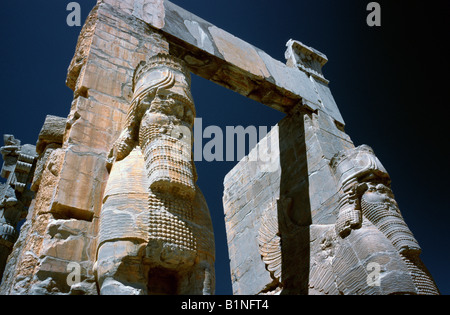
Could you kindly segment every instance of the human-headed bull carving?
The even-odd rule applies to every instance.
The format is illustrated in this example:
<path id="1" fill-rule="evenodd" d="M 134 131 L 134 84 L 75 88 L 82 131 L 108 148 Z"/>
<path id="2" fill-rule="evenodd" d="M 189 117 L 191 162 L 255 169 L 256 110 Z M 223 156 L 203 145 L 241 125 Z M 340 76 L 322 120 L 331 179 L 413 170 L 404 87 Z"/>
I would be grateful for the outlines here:
<path id="1" fill-rule="evenodd" d="M 133 80 L 134 94 L 124 129 L 112 149 L 109 158 L 112 166 L 101 213 L 97 265 L 97 277 L 102 294 L 116 293 L 133 294 L 209 294 L 214 292 L 214 237 L 208 207 L 196 183 L 197 177 L 192 156 L 193 137 L 192 132 L 195 114 L 195 108 L 190 89 L 190 74 L 181 61 L 168 55 L 159 54 L 138 65 Z"/>
<path id="2" fill-rule="evenodd" d="M 438 290 L 431 277 L 420 259 L 421 248 L 403 218 L 391 189 L 391 181 L 387 172 L 370 147 L 363 145 L 356 148 L 340 152 L 330 162 L 340 188 L 339 212 L 335 226 L 336 232 L 341 238 L 346 238 L 355 229 L 361 228 L 364 220 L 368 220 L 374 226 L 386 237 L 401 256 L 409 270 L 418 294 L 439 294 Z"/>

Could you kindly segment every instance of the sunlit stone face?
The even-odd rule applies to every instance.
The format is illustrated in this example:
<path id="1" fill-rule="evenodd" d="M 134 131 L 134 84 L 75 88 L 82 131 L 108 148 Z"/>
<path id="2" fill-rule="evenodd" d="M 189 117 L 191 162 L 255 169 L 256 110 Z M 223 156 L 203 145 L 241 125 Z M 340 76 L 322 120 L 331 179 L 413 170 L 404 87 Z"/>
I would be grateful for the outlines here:
<path id="1" fill-rule="evenodd" d="M 400 253 L 420 253 L 420 247 L 404 220 L 400 212 L 398 205 L 390 188 L 383 184 L 368 183 L 368 188 L 361 198 L 361 206 L 363 215 L 382 231 L 393 244 Z"/>
<path id="2" fill-rule="evenodd" d="M 192 125 L 194 120 L 190 102 L 181 95 L 176 94 L 166 90 L 159 90 L 144 115 L 140 125 L 139 140 L 146 162 L 146 168 L 149 178 L 150 188 L 157 192 L 170 192 L 191 199 L 195 192 L 195 172 L 192 160 Z"/>

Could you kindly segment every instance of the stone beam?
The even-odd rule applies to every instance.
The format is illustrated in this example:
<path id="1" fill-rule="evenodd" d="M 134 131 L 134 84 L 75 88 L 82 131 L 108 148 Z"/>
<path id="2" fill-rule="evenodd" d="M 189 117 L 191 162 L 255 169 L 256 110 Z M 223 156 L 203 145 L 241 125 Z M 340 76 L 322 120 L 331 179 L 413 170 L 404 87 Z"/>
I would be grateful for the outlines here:
<path id="1" fill-rule="evenodd" d="M 316 50 L 296 41 L 289 41 L 286 56 L 288 60 L 287 65 L 273 58 L 263 51 L 204 20 L 167 0 L 98 0 L 123 12 L 141 20 L 162 32 L 170 44 L 170 53 L 186 62 L 193 73 L 277 110 L 287 113 L 294 107 L 300 104 L 305 106 L 314 111 L 321 110 L 330 115 L 340 127 L 345 125 L 341 115 L 328 87 L 328 82 L 323 76 L 320 69 L 310 68 L 311 64 L 295 62 L 304 58 L 318 60 L 314 67 L 319 64 L 320 68 L 325 64 L 326 57 Z M 300 54 L 298 58 L 293 56 L 293 51 Z"/>

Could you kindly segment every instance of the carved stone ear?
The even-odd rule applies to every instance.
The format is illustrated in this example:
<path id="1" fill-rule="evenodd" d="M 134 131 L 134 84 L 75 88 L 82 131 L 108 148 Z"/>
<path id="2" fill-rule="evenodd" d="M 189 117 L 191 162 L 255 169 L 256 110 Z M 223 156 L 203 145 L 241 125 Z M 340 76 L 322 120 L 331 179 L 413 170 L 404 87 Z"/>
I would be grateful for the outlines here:
<path id="1" fill-rule="evenodd" d="M 142 71 L 147 63 L 145 62 L 147 61 L 140 61 L 140 62 L 136 68 L 133 74 L 133 80 L 132 91 L 135 92 L 135 88 L 137 79 L 139 75 Z"/>

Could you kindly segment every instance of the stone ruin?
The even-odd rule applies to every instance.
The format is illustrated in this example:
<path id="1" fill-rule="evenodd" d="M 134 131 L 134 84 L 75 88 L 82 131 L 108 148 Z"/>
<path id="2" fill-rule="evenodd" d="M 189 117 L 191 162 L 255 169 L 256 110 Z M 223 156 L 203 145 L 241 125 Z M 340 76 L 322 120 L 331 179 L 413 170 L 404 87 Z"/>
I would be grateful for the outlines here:
<path id="1" fill-rule="evenodd" d="M 286 114 L 285 118 L 225 177 L 223 201 L 234 294 L 346 294 L 440 294 L 420 257 L 421 248 L 403 219 L 390 186 L 391 179 L 371 148 L 365 145 L 356 147 L 344 130 L 345 124 L 321 70 L 328 60 L 324 54 L 295 40 L 287 42 L 286 64 L 275 60 L 266 53 L 166 0 L 99 0 L 88 17 L 81 32 L 74 57 L 68 69 L 67 84 L 75 93 L 68 118 L 47 116 L 36 146 L 23 145 L 11 135 L 6 135 L 1 150 L 4 162 L 1 175 L 8 180 L 0 188 L 0 270 L 2 274 L 0 294 L 78 295 L 117 294 L 215 294 L 215 250 L 213 229 L 207 204 L 196 182 L 197 175 L 192 156 L 195 107 L 191 92 L 191 72 Z M 251 158 L 261 152 L 269 159 Z"/>

